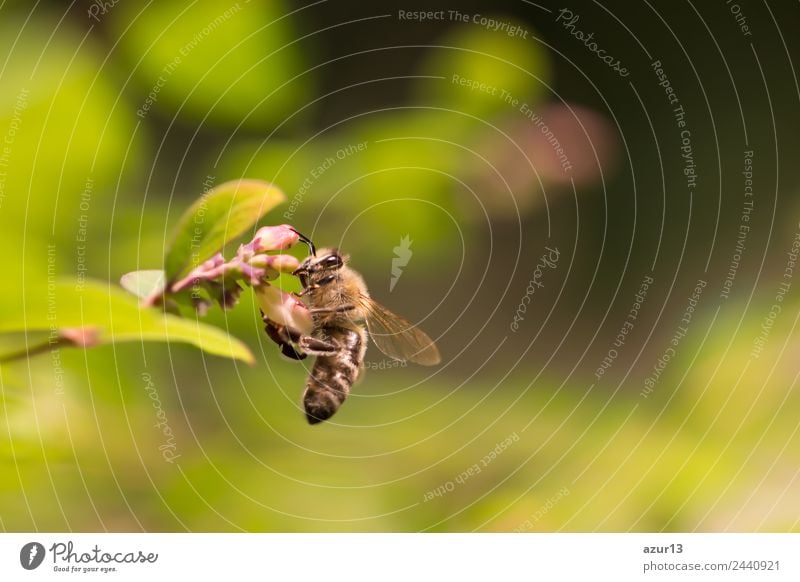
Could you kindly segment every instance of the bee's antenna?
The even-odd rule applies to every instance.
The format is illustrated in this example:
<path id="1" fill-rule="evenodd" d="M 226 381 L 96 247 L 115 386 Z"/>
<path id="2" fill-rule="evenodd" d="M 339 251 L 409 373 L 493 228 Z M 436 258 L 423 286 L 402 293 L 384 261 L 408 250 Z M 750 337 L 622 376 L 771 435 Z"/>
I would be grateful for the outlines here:
<path id="1" fill-rule="evenodd" d="M 298 235 L 300 241 L 306 244 L 309 248 L 310 252 L 312 256 L 316 256 L 316 250 L 314 245 L 312 241 L 307 237 L 295 229 L 291 227 L 289 228 Z"/>

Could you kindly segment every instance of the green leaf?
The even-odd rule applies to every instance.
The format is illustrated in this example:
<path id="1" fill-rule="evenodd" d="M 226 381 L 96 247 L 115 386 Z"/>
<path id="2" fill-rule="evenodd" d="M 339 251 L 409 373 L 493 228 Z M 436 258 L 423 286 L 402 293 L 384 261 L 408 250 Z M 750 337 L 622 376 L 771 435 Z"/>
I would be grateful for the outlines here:
<path id="1" fill-rule="evenodd" d="M 141 4 L 137 2 L 111 2 L 115 8 L 99 18 L 115 41 L 115 55 L 127 59 L 133 76 L 137 77 L 144 96 L 162 77 L 169 82 L 159 82 L 158 98 L 142 104 L 142 114 L 148 114 L 150 108 L 157 109 L 167 118 L 177 116 L 189 124 L 215 125 L 232 129 L 244 126 L 261 133 L 270 128 L 300 120 L 297 105 L 305 96 L 315 94 L 313 86 L 318 75 L 307 74 L 310 53 L 305 42 L 296 42 L 303 34 L 297 28 L 300 20 L 295 3 L 285 0 L 221 2 L 217 0 L 193 0 L 189 2 L 164 1 Z M 14 36 L 9 33 L 9 45 L 14 40 Z M 13 49 L 3 55 L 16 53 Z"/>
<path id="2" fill-rule="evenodd" d="M 284 193 L 278 188 L 270 183 L 258 180 L 238 180 L 223 183 L 204 194 L 181 218 L 176 228 L 165 258 L 165 268 L 167 279 L 170 283 L 187 274 L 194 268 L 221 250 L 227 242 L 237 238 L 250 228 L 265 214 L 277 205 L 287 200 Z"/>
<path id="3" fill-rule="evenodd" d="M 248 348 L 242 342 L 219 329 L 196 321 L 167 314 L 155 309 L 142 309 L 135 298 L 106 283 L 62 279 L 27 289 L 25 294 L 21 293 L 0 302 L 0 332 L 35 331 L 46 331 L 54 338 L 63 337 L 64 330 L 80 328 L 89 332 L 93 345 L 127 341 L 182 342 L 192 344 L 209 353 L 253 363 L 254 359 Z M 34 350 L 40 347 L 28 341 L 28 349 Z"/>
<path id="4" fill-rule="evenodd" d="M 127 273 L 121 277 L 120 283 L 123 288 L 132 293 L 141 299 L 146 299 L 154 295 L 163 291 L 166 281 L 164 270 L 141 270 Z"/>

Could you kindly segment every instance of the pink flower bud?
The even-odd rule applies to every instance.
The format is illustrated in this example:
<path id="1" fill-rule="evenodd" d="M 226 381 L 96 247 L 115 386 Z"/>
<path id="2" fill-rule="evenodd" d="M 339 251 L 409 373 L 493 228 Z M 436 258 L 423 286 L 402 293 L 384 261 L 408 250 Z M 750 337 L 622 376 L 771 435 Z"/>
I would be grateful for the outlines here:
<path id="1" fill-rule="evenodd" d="M 98 329 L 94 327 L 89 326 L 85 327 L 65 328 L 59 329 L 59 334 L 64 341 L 73 346 L 83 348 L 94 347 L 100 343 L 100 334 Z"/>
<path id="2" fill-rule="evenodd" d="M 266 226 L 259 229 L 256 233 L 252 243 L 252 251 L 255 253 L 260 253 L 279 250 L 284 250 L 289 248 L 298 242 L 299 236 L 291 226 L 287 225 L 281 225 L 279 226 Z"/>
<path id="3" fill-rule="evenodd" d="M 271 280 L 277 278 L 279 273 L 291 274 L 297 269 L 300 263 L 298 259 L 290 255 L 257 255 L 248 261 L 250 266 L 263 269 L 264 273 L 262 277 L 263 280 Z"/>
<path id="4" fill-rule="evenodd" d="M 269 258 L 268 266 L 279 272 L 291 274 L 299 267 L 300 261 L 295 257 L 291 255 L 272 255 L 267 257 Z"/>
<path id="5" fill-rule="evenodd" d="M 294 328 L 304 334 L 310 334 L 313 328 L 313 319 L 305 304 L 296 297 L 268 284 L 263 284 L 254 288 L 260 308 L 267 318 L 279 324 Z"/>

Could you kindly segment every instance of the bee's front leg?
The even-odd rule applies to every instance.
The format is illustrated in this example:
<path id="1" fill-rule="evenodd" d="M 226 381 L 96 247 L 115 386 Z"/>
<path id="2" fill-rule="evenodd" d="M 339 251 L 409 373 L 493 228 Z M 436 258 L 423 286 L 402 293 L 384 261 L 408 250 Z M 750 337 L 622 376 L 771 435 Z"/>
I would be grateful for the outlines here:
<path id="1" fill-rule="evenodd" d="M 339 351 L 341 347 L 336 341 L 329 338 L 324 339 L 304 334 L 295 328 L 277 323 L 262 315 L 267 335 L 280 347 L 282 354 L 291 359 L 298 360 L 305 359 L 307 355 L 318 356 L 331 356 Z M 299 345 L 300 351 L 295 347 Z"/>
<path id="2" fill-rule="evenodd" d="M 265 324 L 265 330 L 267 334 L 280 348 L 283 355 L 291 359 L 298 360 L 306 358 L 307 354 L 296 350 L 293 344 L 298 343 L 302 336 L 300 332 L 292 328 L 277 323 L 263 316 L 262 312 L 262 318 Z"/>
<path id="3" fill-rule="evenodd" d="M 312 315 L 314 314 L 325 315 L 331 314 L 342 313 L 356 309 L 355 308 L 355 304 L 348 303 L 333 307 L 311 308 L 309 310 Z"/>
<path id="4" fill-rule="evenodd" d="M 340 351 L 341 347 L 335 340 L 325 340 L 310 336 L 305 335 L 300 337 L 298 342 L 300 347 L 304 353 L 315 356 L 331 356 Z"/>

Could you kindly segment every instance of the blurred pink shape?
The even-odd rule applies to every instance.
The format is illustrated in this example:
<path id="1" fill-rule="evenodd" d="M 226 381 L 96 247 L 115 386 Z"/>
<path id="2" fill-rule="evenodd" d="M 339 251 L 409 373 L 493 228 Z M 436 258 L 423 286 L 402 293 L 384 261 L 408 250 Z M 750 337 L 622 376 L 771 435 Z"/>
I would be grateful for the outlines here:
<path id="1" fill-rule="evenodd" d="M 488 162 L 475 164 L 469 184 L 489 213 L 513 215 L 516 204 L 522 214 L 537 207 L 543 200 L 543 192 L 551 193 L 547 188 L 569 186 L 573 180 L 576 187 L 591 185 L 599 181 L 601 174 L 606 179 L 612 174 L 618 157 L 618 141 L 613 126 L 604 116 L 582 106 L 558 104 L 547 104 L 534 110 L 522 105 L 518 111 L 496 123 L 474 148 Z"/>
<path id="2" fill-rule="evenodd" d="M 89 327 L 61 328 L 58 334 L 71 345 L 82 348 L 86 348 L 93 347 L 99 344 L 99 330 L 95 327 L 87 326 Z"/>
<path id="3" fill-rule="evenodd" d="M 266 226 L 259 229 L 256 233 L 252 241 L 249 245 L 253 246 L 249 249 L 254 253 L 260 253 L 278 250 L 284 250 L 289 248 L 298 242 L 299 236 L 297 232 L 290 226 L 285 224 L 278 226 Z"/>
<path id="4" fill-rule="evenodd" d="M 618 144 L 614 128 L 605 117 L 585 107 L 575 105 L 551 104 L 543 108 L 540 115 L 525 126 L 523 138 L 527 144 L 526 149 L 545 182 L 553 184 L 569 184 L 571 179 L 578 185 L 592 184 L 600 179 L 601 173 L 610 174 L 617 160 Z M 563 151 L 560 155 L 557 146 Z"/>
<path id="5" fill-rule="evenodd" d="M 267 284 L 254 287 L 259 306 L 267 318 L 279 324 L 294 328 L 305 334 L 311 333 L 313 326 L 313 319 L 305 304 L 292 294 L 286 293 L 277 287 Z"/>

